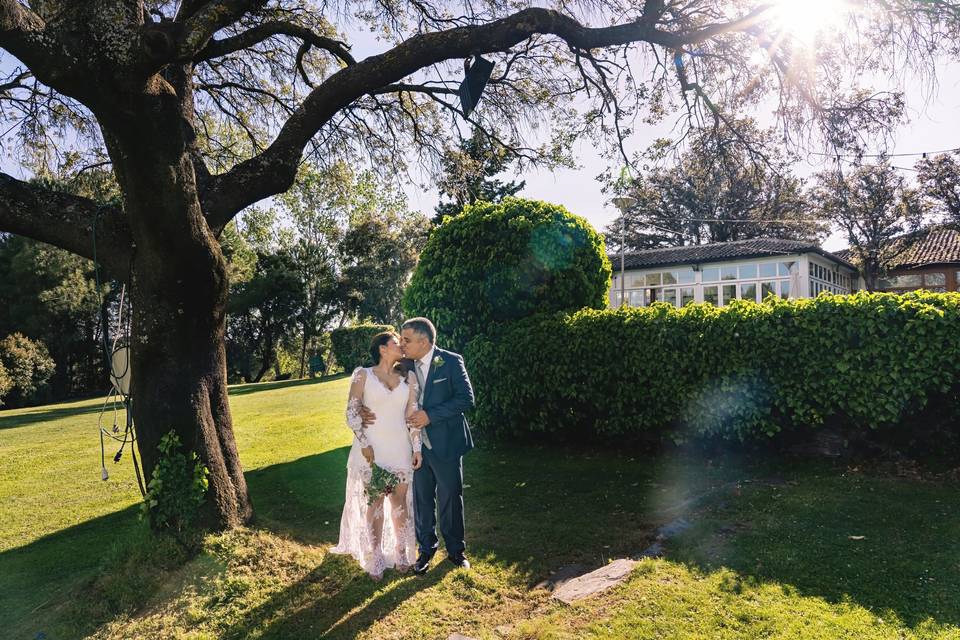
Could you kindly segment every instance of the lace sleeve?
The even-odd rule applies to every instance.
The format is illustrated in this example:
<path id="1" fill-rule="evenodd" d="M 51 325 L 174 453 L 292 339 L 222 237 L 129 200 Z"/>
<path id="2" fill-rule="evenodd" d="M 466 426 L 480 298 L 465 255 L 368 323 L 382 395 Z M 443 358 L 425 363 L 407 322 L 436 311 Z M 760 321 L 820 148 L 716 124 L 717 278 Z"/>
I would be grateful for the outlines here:
<path id="1" fill-rule="evenodd" d="M 357 440 L 362 447 L 368 447 L 369 445 L 360 414 L 360 410 L 362 406 L 363 390 L 366 377 L 366 373 L 362 368 L 358 368 L 354 372 L 351 384 L 346 411 L 346 422 L 355 435 Z"/>
<path id="2" fill-rule="evenodd" d="M 419 386 L 415 372 L 412 369 L 407 375 L 409 393 L 405 415 L 409 418 L 411 416 L 419 410 Z M 422 449 L 422 429 L 410 429 L 409 432 L 412 446 L 414 452 L 420 452 Z"/>

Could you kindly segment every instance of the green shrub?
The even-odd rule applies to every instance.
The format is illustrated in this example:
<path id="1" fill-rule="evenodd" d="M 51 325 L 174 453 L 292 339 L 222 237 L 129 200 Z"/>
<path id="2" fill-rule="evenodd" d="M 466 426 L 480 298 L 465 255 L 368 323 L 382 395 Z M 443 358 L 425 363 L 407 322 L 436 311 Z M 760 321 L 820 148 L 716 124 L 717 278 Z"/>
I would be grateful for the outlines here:
<path id="1" fill-rule="evenodd" d="M 902 295 L 860 293 L 850 296 L 822 295 L 816 299 L 770 300 L 762 304 L 738 301 L 730 306 L 689 305 L 681 310 L 662 303 L 644 309 L 586 310 L 569 315 L 551 314 L 526 319 L 501 332 L 472 341 L 466 355 L 479 397 L 475 420 L 480 428 L 490 434 L 547 433 L 578 439 L 682 440 L 711 436 L 741 440 L 770 436 L 782 430 L 810 428 L 835 418 L 854 428 L 881 429 L 904 423 L 904 418 L 918 413 L 930 399 L 960 386 L 960 295 L 919 292 Z"/>
<path id="2" fill-rule="evenodd" d="M 426 316 L 435 323 L 445 345 L 458 350 L 474 337 L 492 331 L 495 325 L 546 312 L 573 311 L 586 307 L 600 309 L 605 307 L 611 272 L 602 237 L 583 218 L 570 214 L 563 206 L 515 198 L 507 198 L 498 203 L 479 202 L 465 208 L 463 214 L 447 220 L 432 232 L 404 296 L 403 307 L 407 316 Z"/>
<path id="3" fill-rule="evenodd" d="M 173 430 L 162 437 L 158 446 L 160 456 L 147 487 L 147 493 L 141 506 L 141 517 L 149 517 L 153 529 L 171 532 L 179 541 L 190 545 L 198 531 L 197 525 L 200 508 L 203 504 L 208 486 L 209 470 L 194 452 L 185 451 L 179 438 Z"/>
<path id="4" fill-rule="evenodd" d="M 6 369 L 1 360 L 0 363 L 0 406 L 3 406 L 3 399 L 13 387 L 13 382 L 6 370 Z"/>
<path id="5" fill-rule="evenodd" d="M 38 340 L 34 341 L 17 332 L 0 341 L 0 366 L 4 369 L 9 380 L 7 395 L 3 393 L 3 374 L 0 374 L 0 397 L 13 407 L 45 401 L 48 388 L 47 384 L 55 369 L 55 364 L 44 344 Z"/>
<path id="6" fill-rule="evenodd" d="M 370 344 L 375 335 L 384 331 L 394 331 L 394 327 L 389 325 L 369 324 L 361 324 L 337 329 L 330 332 L 331 347 L 337 363 L 347 372 L 351 372 L 358 367 L 370 365 Z"/>

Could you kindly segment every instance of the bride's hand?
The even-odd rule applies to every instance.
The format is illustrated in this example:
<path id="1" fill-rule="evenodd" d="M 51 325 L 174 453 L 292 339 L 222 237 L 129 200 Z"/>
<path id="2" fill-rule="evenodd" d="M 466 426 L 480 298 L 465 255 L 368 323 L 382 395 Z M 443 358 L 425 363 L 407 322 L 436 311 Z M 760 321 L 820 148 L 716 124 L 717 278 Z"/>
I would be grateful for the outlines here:
<path id="1" fill-rule="evenodd" d="M 419 469 L 422 465 L 422 452 L 413 452 L 412 467 L 415 470 Z"/>
<path id="2" fill-rule="evenodd" d="M 361 451 L 362 455 L 371 466 L 374 464 L 374 451 L 373 447 L 367 446 L 369 447 L 362 448 Z"/>

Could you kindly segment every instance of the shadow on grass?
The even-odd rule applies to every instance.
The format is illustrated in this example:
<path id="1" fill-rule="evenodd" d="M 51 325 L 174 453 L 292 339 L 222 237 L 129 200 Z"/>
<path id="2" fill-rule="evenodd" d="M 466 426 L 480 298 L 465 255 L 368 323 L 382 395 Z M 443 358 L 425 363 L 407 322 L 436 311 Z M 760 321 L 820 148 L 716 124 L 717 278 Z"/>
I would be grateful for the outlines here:
<path id="1" fill-rule="evenodd" d="M 227 639 L 243 639 L 255 634 L 258 638 L 284 640 L 291 638 L 353 638 L 396 609 L 408 599 L 440 582 L 449 570 L 442 567 L 435 568 L 423 577 L 391 571 L 386 572 L 382 581 L 375 582 L 360 570 L 351 557 L 328 554 L 320 565 L 309 574 L 260 606 L 251 610 L 222 636 Z"/>
<path id="2" fill-rule="evenodd" d="M 270 382 L 252 383 L 232 385 L 229 388 L 229 396 L 237 396 L 266 391 L 328 382 L 339 379 L 346 376 L 346 374 L 337 374 L 324 377 L 298 379 Z"/>
<path id="3" fill-rule="evenodd" d="M 641 458 L 541 447 L 473 451 L 464 461 L 468 555 L 511 570 L 529 587 L 563 565 L 599 566 L 613 558 L 635 555 L 650 543 L 652 529 L 677 515 L 670 507 L 697 495 L 712 495 L 687 516 L 695 526 L 671 543 L 668 558 L 707 571 L 727 566 L 748 581 L 774 582 L 803 595 L 859 605 L 885 616 L 889 611 L 912 628 L 927 620 L 960 626 L 960 560 L 955 541 L 960 538 L 960 516 L 955 486 L 852 476 L 841 469 L 815 468 L 773 460 L 740 464 L 732 458 L 715 465 L 693 458 Z M 57 628 L 75 629 L 56 637 L 71 637 L 104 620 L 64 621 L 63 602 L 87 595 L 78 591 L 106 560 L 148 535 L 132 507 L 52 534 L 25 546 L 0 553 L 0 627 L 25 638 Z M 435 567 L 425 579 L 389 573 L 382 583 L 371 582 L 350 558 L 329 555 L 311 573 L 232 622 L 226 637 L 354 637 L 423 589 L 443 579 L 444 571 Z M 316 546 L 336 543 L 343 500 L 347 447 L 248 472 L 248 484 L 261 527 Z M 740 495 L 725 489 L 731 481 L 769 477 L 776 471 L 775 483 L 746 483 Z M 152 592 L 147 588 L 135 595 L 141 605 Z"/>
<path id="4" fill-rule="evenodd" d="M 110 556 L 117 555 L 149 538 L 150 532 L 137 518 L 137 507 L 133 506 L 126 509 L 95 518 L 38 539 L 24 546 L 3 551 L 0 556 L 0 628 L 12 632 L 8 637 L 33 637 L 42 631 L 49 637 L 73 636 L 96 625 L 100 620 L 70 621 L 61 614 Z M 148 594 L 136 594 L 138 598 Z"/>
<path id="5" fill-rule="evenodd" d="M 724 566 L 738 573 L 747 582 L 780 584 L 786 590 L 832 602 L 861 605 L 889 622 L 891 614 L 908 626 L 915 627 L 930 620 L 940 624 L 960 626 L 960 545 L 960 505 L 955 486 L 845 473 L 840 467 L 826 476 L 798 470 L 785 473 L 786 482 L 761 483 L 744 491 L 742 496 L 726 495 L 712 501 L 695 520 L 695 526 L 677 539 L 667 557 L 707 572 Z"/>
<path id="6" fill-rule="evenodd" d="M 36 410 L 20 411 L 15 415 L 4 415 L 5 412 L 0 412 L 0 430 L 25 426 L 31 426 L 39 423 L 95 413 L 100 413 L 103 400 L 102 396 L 99 403 L 93 406 L 51 408 L 47 405 Z M 110 413 L 112 421 L 112 409 Z"/>

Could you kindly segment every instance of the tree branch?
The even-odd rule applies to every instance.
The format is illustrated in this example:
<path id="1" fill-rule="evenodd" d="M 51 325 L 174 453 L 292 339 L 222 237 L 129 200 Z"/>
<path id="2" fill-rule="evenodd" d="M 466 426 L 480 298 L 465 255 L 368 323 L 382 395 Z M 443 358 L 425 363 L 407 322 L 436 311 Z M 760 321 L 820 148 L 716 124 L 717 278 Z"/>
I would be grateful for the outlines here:
<path id="1" fill-rule="evenodd" d="M 0 230 L 24 236 L 56 246 L 89 259 L 94 259 L 94 226 L 96 222 L 96 258 L 100 265 L 113 276 L 122 279 L 126 278 L 132 249 L 131 235 L 126 218 L 118 207 L 110 205 L 99 205 L 92 200 L 19 180 L 0 172 Z"/>
<path id="2" fill-rule="evenodd" d="M 50 81 L 55 69 L 56 53 L 54 43 L 45 35 L 46 25 L 43 19 L 27 7 L 14 0 L 0 0 L 0 48 L 10 52 L 46 83 L 53 85 Z"/>
<path id="3" fill-rule="evenodd" d="M 642 20 L 608 27 L 587 28 L 576 20 L 555 10 L 530 8 L 487 24 L 467 26 L 417 35 L 386 52 L 340 70 L 314 89 L 281 129 L 273 143 L 260 154 L 237 165 L 227 173 L 212 177 L 201 199 L 211 227 L 219 229 L 244 207 L 289 188 L 295 178 L 299 157 L 310 139 L 339 111 L 358 98 L 396 82 L 429 65 L 474 54 L 506 51 L 537 33 L 557 35 L 575 49 L 587 50 L 622 45 L 642 41 L 672 49 L 702 42 L 726 32 L 743 31 L 755 24 L 769 7 L 765 5 L 738 19 L 683 32 L 665 32 Z"/>
<path id="4" fill-rule="evenodd" d="M 191 60 L 210 43 L 211 38 L 220 30 L 236 22 L 246 13 L 260 9 L 267 4 L 267 0 L 211 0 L 200 6 L 192 2 L 188 8 L 182 7 L 176 20 L 159 24 L 151 23 L 144 25 L 143 31 L 149 55 L 154 66 L 177 62 L 183 63 Z"/>
<path id="5" fill-rule="evenodd" d="M 251 47 L 273 36 L 284 35 L 299 39 L 306 44 L 329 52 L 347 65 L 355 64 L 355 60 L 349 51 L 349 46 L 345 43 L 316 33 L 310 29 L 299 25 L 281 21 L 271 21 L 256 26 L 237 35 L 217 40 L 212 40 L 194 57 L 194 61 L 198 62 L 222 56 Z"/>

